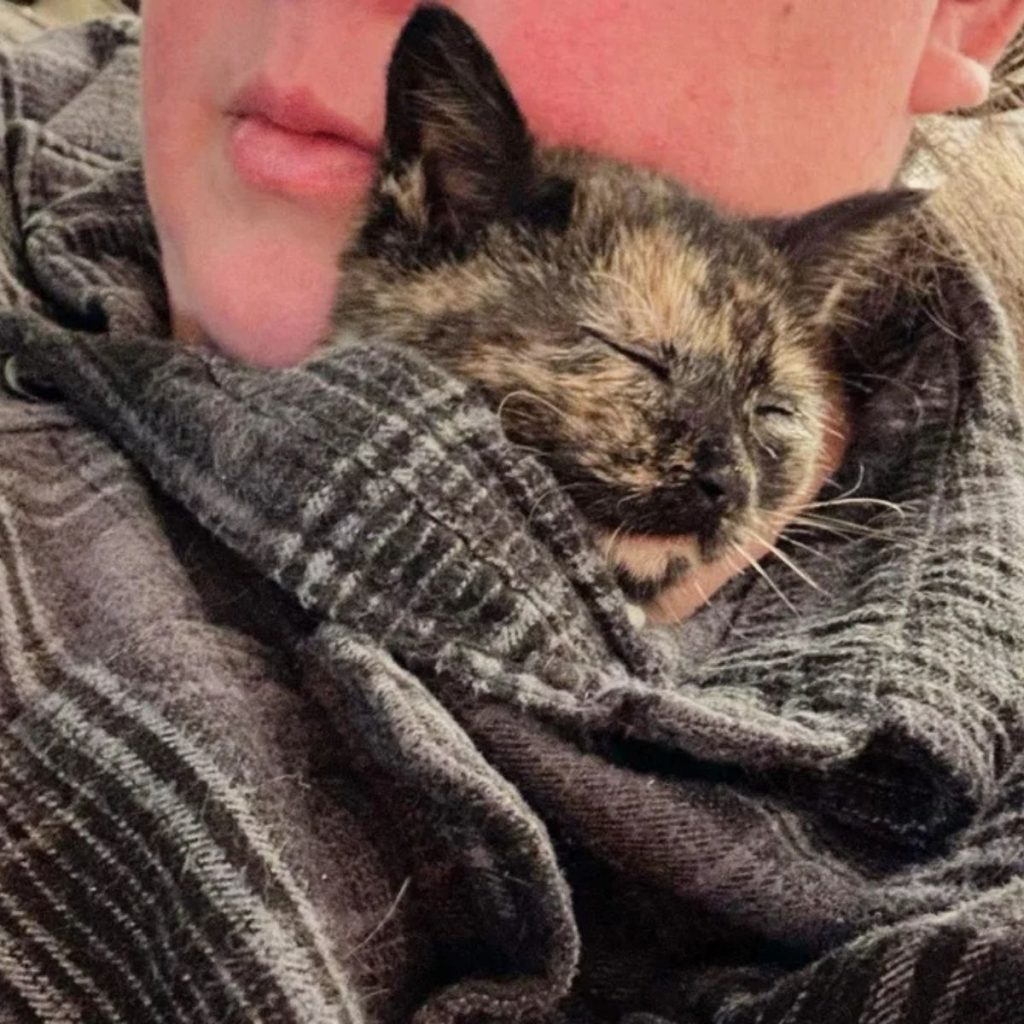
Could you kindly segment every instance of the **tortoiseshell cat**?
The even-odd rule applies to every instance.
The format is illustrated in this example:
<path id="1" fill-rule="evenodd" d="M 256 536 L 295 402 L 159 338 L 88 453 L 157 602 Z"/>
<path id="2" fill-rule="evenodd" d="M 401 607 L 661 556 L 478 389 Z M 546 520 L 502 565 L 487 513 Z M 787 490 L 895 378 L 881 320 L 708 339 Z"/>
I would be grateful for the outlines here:
<path id="1" fill-rule="evenodd" d="M 749 222 L 727 218 L 668 178 L 586 152 L 536 146 L 494 60 L 466 24 L 445 8 L 422 7 L 412 16 L 399 41 L 389 69 L 385 150 L 361 232 L 345 257 L 334 321 L 341 333 L 415 347 L 457 374 L 480 384 L 498 409 L 509 439 L 537 451 L 593 526 L 630 600 L 650 603 L 694 565 L 715 559 L 809 486 L 823 445 L 830 366 L 823 268 L 889 217 L 918 202 L 918 193 L 898 192 L 864 195 L 789 221 Z"/>

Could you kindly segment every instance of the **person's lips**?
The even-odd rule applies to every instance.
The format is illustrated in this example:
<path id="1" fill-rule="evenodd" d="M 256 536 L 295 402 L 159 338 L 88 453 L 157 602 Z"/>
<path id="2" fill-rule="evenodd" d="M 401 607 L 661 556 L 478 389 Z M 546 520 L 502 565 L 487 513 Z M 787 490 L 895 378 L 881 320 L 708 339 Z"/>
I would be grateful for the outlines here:
<path id="1" fill-rule="evenodd" d="M 236 172 L 251 186 L 263 190 L 316 198 L 348 199 L 369 183 L 377 157 L 377 145 L 368 134 L 331 112 L 307 89 L 278 90 L 265 80 L 257 79 L 243 89 L 229 107 L 228 153 Z"/>

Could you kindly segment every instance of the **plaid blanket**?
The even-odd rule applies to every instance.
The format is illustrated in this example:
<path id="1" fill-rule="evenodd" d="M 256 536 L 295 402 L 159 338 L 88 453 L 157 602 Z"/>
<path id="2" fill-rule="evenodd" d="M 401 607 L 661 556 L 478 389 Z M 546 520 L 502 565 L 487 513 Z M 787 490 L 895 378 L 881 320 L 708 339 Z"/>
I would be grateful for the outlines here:
<path id="1" fill-rule="evenodd" d="M 860 1024 L 1019 1020 L 1024 991 L 1024 422 L 1016 348 L 985 284 L 968 265 L 916 251 L 915 289 L 892 282 L 863 298 L 866 330 L 845 339 L 858 437 L 835 484 L 827 517 L 792 550 L 820 583 L 815 591 L 779 561 L 733 583 L 686 626 L 637 633 L 574 510 L 535 459 L 505 442 L 494 415 L 460 384 L 408 352 L 365 342 L 283 372 L 252 369 L 168 343 L 155 247 L 130 139 L 86 162 L 73 146 L 93 146 L 112 93 L 134 80 L 134 24 L 119 20 L 52 37 L 8 67 L 10 75 L 57 75 L 66 95 L 7 114 L 8 192 L 0 349 L 15 355 L 20 391 L 55 390 L 60 402 L 0 401 L 0 1021 L 455 1021 Z M 892 502 L 883 516 L 851 496 Z"/>

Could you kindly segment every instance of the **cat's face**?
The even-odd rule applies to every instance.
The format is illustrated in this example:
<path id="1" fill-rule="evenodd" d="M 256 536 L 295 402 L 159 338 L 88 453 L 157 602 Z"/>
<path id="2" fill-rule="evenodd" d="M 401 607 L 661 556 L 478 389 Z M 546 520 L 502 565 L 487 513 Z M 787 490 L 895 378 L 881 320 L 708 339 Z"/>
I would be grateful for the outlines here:
<path id="1" fill-rule="evenodd" d="M 907 200 L 889 196 L 853 201 L 793 222 L 757 225 L 726 219 L 667 179 L 587 153 L 534 147 L 511 96 L 482 46 L 455 17 L 433 9 L 416 15 L 399 42 L 389 80 L 388 150 L 362 233 L 346 259 L 335 319 L 341 332 L 413 346 L 486 390 L 510 438 L 542 457 L 594 527 L 629 597 L 650 601 L 694 565 L 710 561 L 770 530 L 771 517 L 808 487 L 823 447 L 831 372 L 821 321 L 821 295 L 812 298 L 807 262 L 825 259 L 830 237 L 864 230 Z"/>

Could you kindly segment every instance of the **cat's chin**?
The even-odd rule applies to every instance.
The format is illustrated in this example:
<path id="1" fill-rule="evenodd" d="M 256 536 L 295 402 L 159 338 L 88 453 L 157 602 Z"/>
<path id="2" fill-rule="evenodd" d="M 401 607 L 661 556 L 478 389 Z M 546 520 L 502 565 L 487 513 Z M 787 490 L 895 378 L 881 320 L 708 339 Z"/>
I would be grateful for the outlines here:
<path id="1" fill-rule="evenodd" d="M 627 607 L 637 613 L 630 620 L 642 618 L 645 624 L 667 624 L 684 620 L 694 613 L 738 568 L 732 560 L 716 557 L 712 545 L 693 536 L 628 536 L 603 531 L 597 536 L 598 547 L 606 558 L 627 600 Z"/>
<path id="2" fill-rule="evenodd" d="M 688 576 L 694 567 L 702 562 L 699 543 L 694 536 L 634 536 L 624 537 L 608 532 L 598 534 L 598 545 L 616 576 L 618 582 L 628 600 L 645 607 L 657 600 L 658 596 Z"/>

